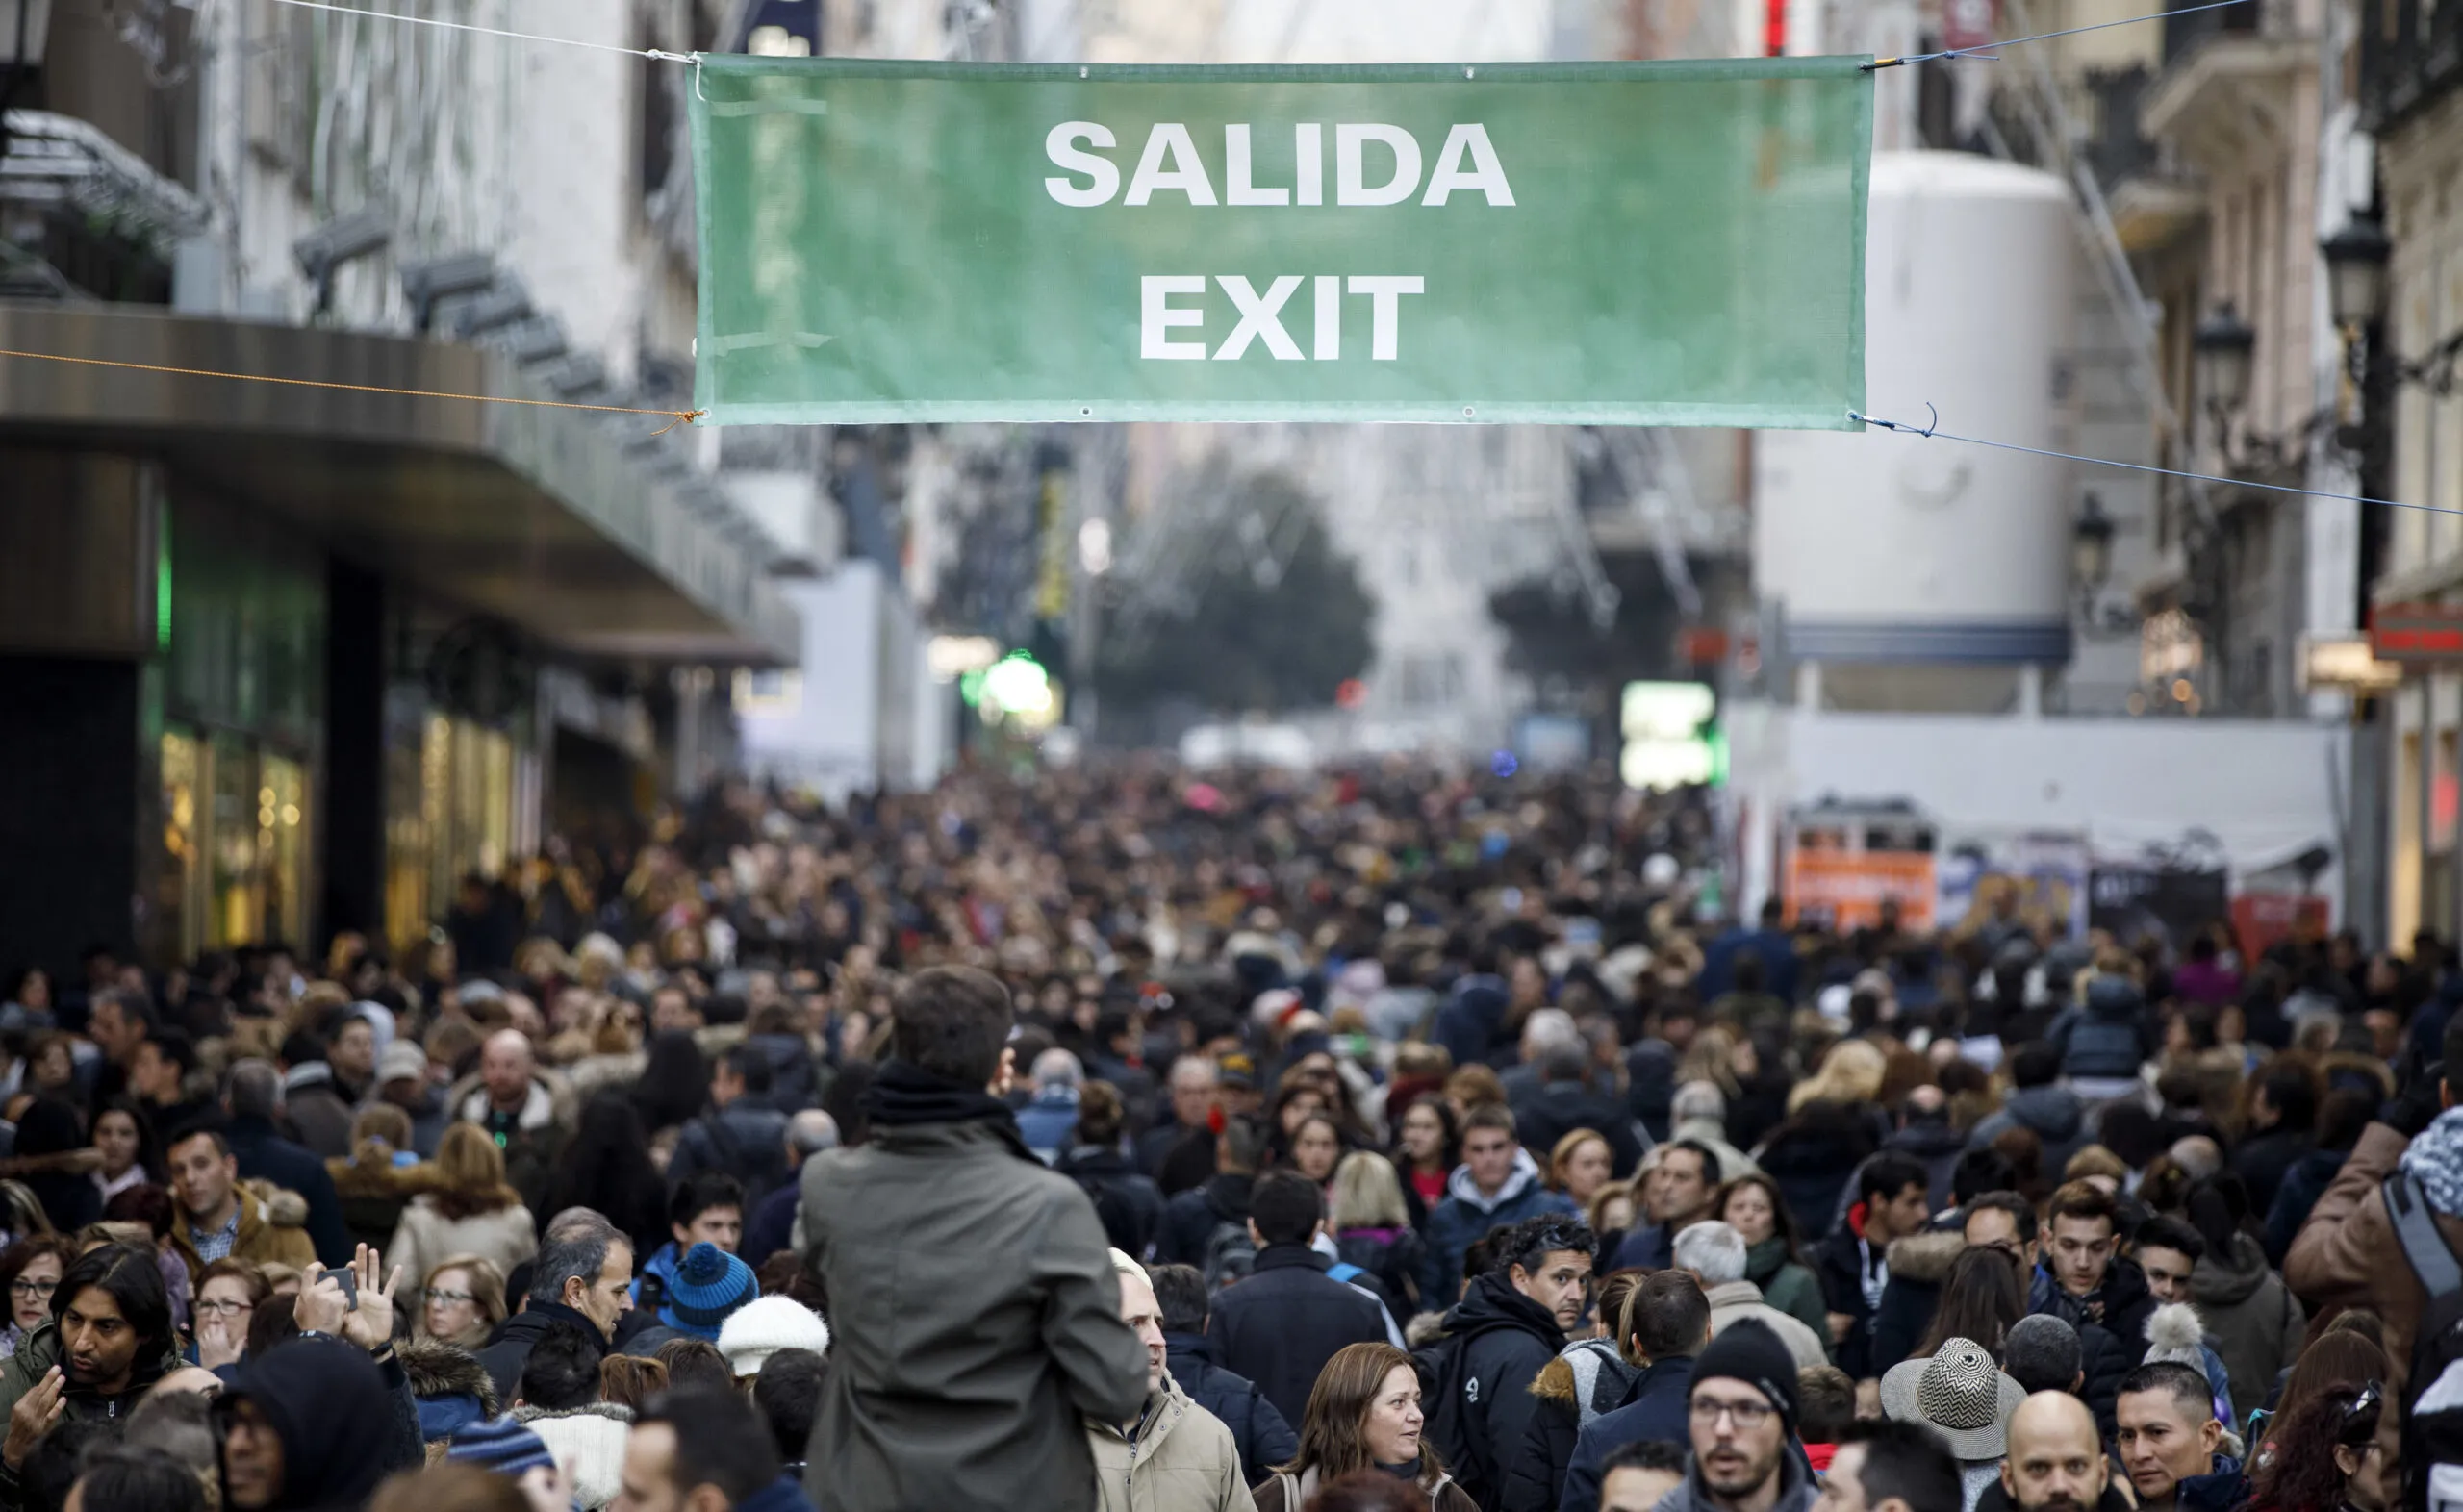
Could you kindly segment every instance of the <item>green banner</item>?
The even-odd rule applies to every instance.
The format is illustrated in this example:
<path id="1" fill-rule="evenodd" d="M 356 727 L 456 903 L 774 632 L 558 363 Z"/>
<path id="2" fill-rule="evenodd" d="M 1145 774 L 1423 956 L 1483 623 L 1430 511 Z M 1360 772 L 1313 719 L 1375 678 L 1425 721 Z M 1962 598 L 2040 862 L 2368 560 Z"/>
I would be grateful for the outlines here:
<path id="1" fill-rule="evenodd" d="M 1871 128 L 1871 78 L 1852 57 L 1639 63 L 1347 67 L 1137 67 L 952 64 L 711 56 L 700 65 L 691 106 L 700 248 L 696 404 L 717 424 L 940 420 L 1469 420 L 1847 428 L 1864 400 L 1863 255 Z"/>

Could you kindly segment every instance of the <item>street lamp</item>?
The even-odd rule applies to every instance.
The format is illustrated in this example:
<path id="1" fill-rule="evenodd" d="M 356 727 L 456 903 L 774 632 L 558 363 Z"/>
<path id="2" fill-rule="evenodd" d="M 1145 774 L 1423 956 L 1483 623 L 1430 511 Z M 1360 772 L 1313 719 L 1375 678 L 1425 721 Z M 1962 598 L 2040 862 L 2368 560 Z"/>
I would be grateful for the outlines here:
<path id="1" fill-rule="evenodd" d="M 2086 493 L 2079 513 L 2072 526 L 2072 567 L 2074 579 L 2082 589 L 2090 606 L 2109 577 L 2116 526 L 2112 517 L 2103 510 L 2098 495 L 2091 491 Z"/>
<path id="2" fill-rule="evenodd" d="M 2391 242 L 2375 217 L 2357 213 L 2337 232 L 2320 241 L 2320 251 L 2327 266 L 2331 319 L 2346 332 L 2371 325 L 2379 319 L 2386 308 Z"/>
<path id="3" fill-rule="evenodd" d="M 2219 420 L 2241 408 L 2247 396 L 2252 373 L 2256 333 L 2238 315 L 2232 300 L 2221 301 L 2210 315 L 2197 326 L 2193 336 L 2194 376 L 2199 397 Z"/>

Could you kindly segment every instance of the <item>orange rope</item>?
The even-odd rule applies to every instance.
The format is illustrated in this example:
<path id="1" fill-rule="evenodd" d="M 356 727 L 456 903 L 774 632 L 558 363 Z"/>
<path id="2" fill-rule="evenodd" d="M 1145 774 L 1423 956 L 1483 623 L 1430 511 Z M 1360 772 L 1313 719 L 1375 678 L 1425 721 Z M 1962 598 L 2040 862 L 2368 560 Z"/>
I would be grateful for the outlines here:
<path id="1" fill-rule="evenodd" d="M 698 409 L 677 411 L 516 397 L 436 391 L 181 367 L 52 354 L 0 349 L 0 356 L 179 375 L 206 377 L 406 396 L 571 409 L 584 411 L 671 416 L 671 423 L 653 435 L 663 436 L 679 424 L 695 424 L 708 412 Z"/>

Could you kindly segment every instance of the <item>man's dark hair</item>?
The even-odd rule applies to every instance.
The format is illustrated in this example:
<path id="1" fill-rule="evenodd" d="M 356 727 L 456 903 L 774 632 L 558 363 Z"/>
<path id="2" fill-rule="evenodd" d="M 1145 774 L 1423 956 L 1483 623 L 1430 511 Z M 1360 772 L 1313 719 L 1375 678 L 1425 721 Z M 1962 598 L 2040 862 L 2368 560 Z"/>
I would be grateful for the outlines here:
<path id="1" fill-rule="evenodd" d="M 672 1430 L 674 1446 L 671 1474 L 679 1502 L 699 1485 L 714 1485 L 731 1505 L 740 1505 L 776 1482 L 782 1474 L 780 1457 L 770 1427 L 738 1392 L 703 1386 L 677 1386 L 651 1397 L 636 1413 L 635 1425 L 665 1424 Z"/>
<path id="2" fill-rule="evenodd" d="M 536 1340 L 519 1376 L 519 1400 L 523 1404 L 548 1411 L 565 1411 L 584 1406 L 599 1399 L 599 1365 L 605 1353 L 603 1343 L 594 1332 L 589 1332 L 559 1317 L 548 1322 Z"/>
<path id="3" fill-rule="evenodd" d="M 1471 1107 L 1461 1120 L 1461 1132 L 1466 1137 L 1473 1130 L 1502 1131 L 1511 1138 L 1516 1133 L 1515 1121 L 1510 1109 L 1502 1103 L 1484 1103 Z"/>
<path id="4" fill-rule="evenodd" d="M 98 1008 L 106 1004 L 114 1006 L 124 1022 L 141 1025 L 148 1036 L 160 1025 L 160 1018 L 153 1003 L 145 994 L 128 988 L 112 988 L 94 995 L 91 1007 Z"/>
<path id="5" fill-rule="evenodd" d="M 2061 1073 L 2062 1052 L 2047 1043 L 2037 1041 L 2019 1046 L 2011 1057 L 2011 1074 L 2014 1087 L 2020 1090 L 2048 1086 L 2057 1081 Z"/>
<path id="6" fill-rule="evenodd" d="M 597 1282 L 613 1245 L 629 1243 L 608 1221 L 594 1214 L 551 1224 L 534 1261 L 529 1297 L 533 1302 L 561 1303 L 566 1281 L 577 1278 L 587 1287 Z"/>
<path id="7" fill-rule="evenodd" d="M 251 1315 L 245 1341 L 245 1356 L 250 1359 L 261 1358 L 275 1348 L 298 1338 L 301 1331 L 295 1318 L 296 1295 L 276 1295 L 258 1304 Z"/>
<path id="8" fill-rule="evenodd" d="M 1980 1194 L 1965 1205 L 1962 1214 L 1962 1228 L 1967 1218 L 1981 1210 L 1996 1210 L 2010 1214 L 2016 1223 L 2019 1241 L 2022 1244 L 2031 1243 L 2038 1237 L 2039 1225 L 2034 1206 L 2017 1192 L 2002 1190 Z"/>
<path id="9" fill-rule="evenodd" d="M 687 1336 L 667 1340 L 657 1348 L 654 1357 L 667 1367 L 671 1388 L 680 1390 L 700 1387 L 724 1390 L 730 1395 L 735 1394 L 735 1380 L 731 1365 L 714 1344 L 704 1339 Z"/>
<path id="10" fill-rule="evenodd" d="M 1621 1444 L 1600 1461 L 1600 1476 L 1603 1483 L 1608 1475 L 1618 1470 L 1630 1469 L 1681 1474 L 1685 1472 L 1687 1451 L 1684 1446 L 1666 1440 L 1645 1440 Z M 1753 958 L 1741 957 L 1739 963 Z"/>
<path id="11" fill-rule="evenodd" d="M 81 1504 L 90 1512 L 206 1512 L 204 1483 L 195 1470 L 159 1449 L 115 1438 L 94 1441 L 84 1454 L 78 1493 Z"/>
<path id="12" fill-rule="evenodd" d="M 2022 1319 L 2008 1332 L 2003 1345 L 2003 1370 L 2029 1394 L 2044 1391 L 2069 1392 L 2077 1384 L 2083 1362 L 2083 1348 L 2077 1330 L 2066 1321 L 2046 1313 Z"/>
<path id="13" fill-rule="evenodd" d="M 1858 1199 L 1869 1203 L 1877 1197 L 1886 1203 L 1896 1198 L 1910 1185 L 1928 1186 L 1928 1176 L 1924 1166 L 1912 1156 L 1888 1151 L 1866 1162 L 1859 1176 Z"/>
<path id="14" fill-rule="evenodd" d="M 1798 1373 L 1798 1438 L 1807 1444 L 1835 1444 L 1841 1432 L 1855 1420 L 1855 1385 L 1845 1373 L 1833 1365 L 1803 1366 Z"/>
<path id="15" fill-rule="evenodd" d="M 1966 1149 L 1952 1166 L 1951 1196 L 1954 1206 L 1965 1208 L 1983 1194 L 2010 1191 L 2016 1179 L 2015 1168 L 2007 1156 L 1989 1147 Z"/>
<path id="16" fill-rule="evenodd" d="M 139 1339 L 137 1358 L 141 1367 L 159 1359 L 173 1342 L 170 1304 L 157 1258 L 152 1249 L 116 1242 L 90 1250 L 69 1265 L 59 1282 L 52 1300 L 52 1317 L 60 1321 L 81 1293 L 97 1288 L 110 1296 Z"/>
<path id="17" fill-rule="evenodd" d="M 211 1140 L 218 1156 L 229 1156 L 233 1151 L 222 1121 L 209 1116 L 203 1116 L 183 1123 L 171 1130 L 165 1139 L 164 1149 L 166 1156 L 193 1139 L 204 1138 Z"/>
<path id="18" fill-rule="evenodd" d="M 2457 1013 L 2449 1020 L 2441 1044 L 2441 1051 L 2446 1078 L 2463 1088 L 2463 1013 Z"/>
<path id="19" fill-rule="evenodd" d="M 894 1002 L 891 1040 L 892 1055 L 929 1073 L 973 1089 L 988 1085 L 997 1072 L 1015 1019 L 1008 990 L 991 974 L 970 967 L 934 967 L 915 974 L 899 993 Z"/>
<path id="20" fill-rule="evenodd" d="M 1625 1320 L 1621 1326 L 1642 1352 L 1655 1361 L 1667 1356 L 1691 1354 L 1704 1343 L 1712 1312 L 1705 1292 L 1689 1273 L 1670 1269 L 1652 1273 L 1636 1285 L 1627 1301 Z"/>
<path id="21" fill-rule="evenodd" d="M 1317 1184 L 1297 1171 L 1274 1171 L 1256 1180 L 1251 1202 L 1251 1219 L 1266 1245 L 1308 1244 L 1315 1227 L 1325 1217 L 1324 1197 Z"/>
<path id="22" fill-rule="evenodd" d="M 2133 1250 L 2140 1251 L 2152 1247 L 2180 1251 L 2195 1262 L 2205 1258 L 2207 1247 L 2204 1238 L 2186 1222 L 2165 1215 L 2156 1215 L 2142 1222 L 2133 1237 Z"/>
<path id="23" fill-rule="evenodd" d="M 1548 1046 L 1538 1056 L 1538 1070 L 1542 1084 L 1584 1081 L 1587 1067 L 1587 1057 L 1582 1045 L 1559 1043 Z"/>
<path id="24" fill-rule="evenodd" d="M 251 1058 L 236 1062 L 225 1073 L 222 1095 L 228 1113 L 235 1119 L 251 1117 L 271 1120 L 279 1113 L 282 1103 L 282 1075 L 271 1063 L 261 1059 Z"/>
<path id="25" fill-rule="evenodd" d="M 2279 1116 L 2279 1126 L 2287 1130 L 2305 1133 L 2312 1130 L 2316 1121 L 2319 1098 L 2317 1083 L 2307 1067 L 2298 1062 L 2278 1059 L 2261 1073 L 2256 1090 L 2264 1095 L 2269 1104 Z"/>
<path id="26" fill-rule="evenodd" d="M 1863 1445 L 1865 1452 L 1858 1478 L 1866 1506 L 1872 1507 L 1893 1498 L 1914 1510 L 1961 1506 L 1963 1499 L 1960 1466 L 1942 1437 L 1927 1424 L 1885 1418 L 1850 1422 L 1840 1431 L 1839 1445 Z"/>
<path id="27" fill-rule="evenodd" d="M 2177 1362 L 2165 1361 L 2140 1365 L 2121 1379 L 2116 1396 L 2162 1391 L 2172 1395 L 2188 1422 L 2194 1426 L 2213 1419 L 2214 1396 L 2204 1372 Z"/>
<path id="28" fill-rule="evenodd" d="M 152 1045 L 160 1058 L 177 1066 L 183 1077 L 194 1071 L 197 1065 L 197 1054 L 193 1039 L 185 1031 L 175 1027 L 157 1027 L 147 1034 L 145 1043 Z"/>
<path id="29" fill-rule="evenodd" d="M 730 1074 L 741 1081 L 747 1094 L 755 1096 L 765 1096 L 771 1092 L 773 1080 L 773 1067 L 768 1055 L 759 1047 L 749 1045 L 738 1045 L 725 1052 L 721 1058 Z"/>
<path id="30" fill-rule="evenodd" d="M 1218 1165 L 1235 1172 L 1254 1172 L 1264 1155 L 1266 1145 L 1263 1129 L 1256 1120 L 1235 1117 L 1226 1120 L 1224 1128 L 1217 1137 Z"/>
<path id="31" fill-rule="evenodd" d="M 2097 1185 L 2083 1180 L 2066 1183 L 2056 1190 L 2046 1207 L 2045 1220 L 2048 1224 L 2056 1224 L 2064 1218 L 2103 1221 L 2116 1235 L 2120 1228 L 2119 1207 L 2114 1197 Z"/>
<path id="32" fill-rule="evenodd" d="M 1689 1151 L 1699 1158 L 1703 1178 L 1707 1184 L 1715 1187 L 1724 1181 L 1725 1173 L 1718 1156 L 1708 1147 L 1695 1140 L 1685 1139 L 1672 1142 L 1664 1148 L 1671 1150 Z"/>
<path id="33" fill-rule="evenodd" d="M 780 1459 L 788 1463 L 803 1463 L 827 1366 L 821 1354 L 805 1348 L 786 1348 L 772 1354 L 757 1373 L 752 1392 L 753 1404 L 766 1420 Z"/>
<path id="34" fill-rule="evenodd" d="M 673 1224 L 687 1225 L 703 1213 L 717 1207 L 735 1207 L 741 1215 L 746 1207 L 744 1186 L 733 1176 L 723 1172 L 702 1170 L 674 1184 L 670 1195 L 669 1219 Z"/>
<path id="35" fill-rule="evenodd" d="M 1508 1274 L 1515 1266 L 1534 1275 L 1542 1268 L 1546 1254 L 1571 1250 L 1595 1259 L 1598 1240 L 1583 1219 L 1571 1215 L 1546 1214 L 1515 1223 L 1491 1247 L 1491 1262 L 1496 1273 Z"/>
<path id="36" fill-rule="evenodd" d="M 1180 1264 L 1160 1264 L 1148 1267 L 1148 1276 L 1157 1298 L 1160 1326 L 1165 1333 L 1203 1334 L 1206 1329 L 1209 1313 L 1208 1298 L 1203 1275 L 1195 1267 Z"/>

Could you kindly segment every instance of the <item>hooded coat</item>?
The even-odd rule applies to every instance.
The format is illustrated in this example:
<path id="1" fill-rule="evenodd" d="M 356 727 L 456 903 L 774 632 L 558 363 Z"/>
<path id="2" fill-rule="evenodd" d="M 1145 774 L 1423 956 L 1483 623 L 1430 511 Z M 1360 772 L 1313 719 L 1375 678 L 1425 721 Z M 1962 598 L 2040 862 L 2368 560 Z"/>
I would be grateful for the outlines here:
<path id="1" fill-rule="evenodd" d="M 250 1186 L 242 1183 L 234 1190 L 239 1205 L 239 1225 L 230 1257 L 261 1264 L 275 1263 L 309 1272 L 317 1265 L 317 1252 L 304 1226 L 308 1206 L 297 1194 L 279 1190 L 265 1197 Z M 192 1283 L 200 1278 L 206 1264 L 198 1257 L 185 1213 L 175 1216 L 170 1234 L 174 1249 L 189 1270 Z"/>
<path id="2" fill-rule="evenodd" d="M 400 1343 L 396 1351 L 417 1405 L 423 1441 L 448 1440 L 468 1424 L 495 1419 L 500 1410 L 495 1385 L 476 1356 L 470 1351 L 440 1339 L 419 1336 Z"/>
<path id="3" fill-rule="evenodd" d="M 1529 1389 L 1535 1403 L 1523 1440 L 1506 1474 L 1502 1512 L 1554 1512 L 1582 1429 L 1621 1404 L 1640 1369 L 1631 1363 L 1606 1339 L 1584 1339 L 1569 1345 L 1538 1373 Z"/>
<path id="4" fill-rule="evenodd" d="M 1431 1211 L 1424 1229 L 1427 1247 L 1419 1277 L 1421 1306 L 1439 1309 L 1459 1293 L 1464 1256 L 1470 1247 L 1494 1227 L 1515 1223 L 1547 1213 L 1574 1213 L 1570 1197 L 1545 1190 L 1536 1163 L 1527 1149 L 1516 1147 L 1511 1170 L 1494 1197 L 1484 1196 L 1473 1181 L 1468 1165 L 1459 1166 L 1448 1179 L 1447 1197 Z"/>
<path id="5" fill-rule="evenodd" d="M 1913 1234 L 1892 1242 L 1885 1254 L 1889 1273 L 1879 1307 L 1873 1312 L 1866 1355 L 1860 1367 L 1851 1368 L 1858 1378 L 1877 1378 L 1911 1356 L 1921 1340 L 1939 1302 L 1941 1290 L 1957 1256 L 1967 1247 L 1963 1231 L 1952 1229 Z"/>
<path id="6" fill-rule="evenodd" d="M 2138 987 L 2124 977 L 2099 974 L 2089 983 L 2083 1000 L 2060 1012 L 2046 1032 L 2046 1042 L 2062 1055 L 2061 1073 L 2068 1078 L 2124 1079 L 2138 1077 L 2143 1064 L 2154 1056 L 2159 1046 L 2154 1026 Z M 2050 1149 L 2046 1151 L 2046 1169 L 2052 1168 Z"/>
<path id="7" fill-rule="evenodd" d="M 1538 1402 L 1531 1386 L 1564 1346 L 1563 1332 L 1554 1314 L 1515 1289 L 1507 1274 L 1491 1272 L 1475 1278 L 1446 1317 L 1443 1351 L 1459 1357 L 1438 1372 L 1440 1381 L 1460 1381 L 1463 1395 L 1458 1404 L 1431 1403 L 1428 1410 L 1433 1423 L 1450 1410 L 1460 1412 L 1460 1432 L 1485 1453 L 1484 1474 L 1474 1475 L 1475 1464 L 1452 1463 L 1460 1456 L 1445 1454 L 1466 1490 L 1485 1507 L 1497 1503 L 1520 1455 Z"/>
<path id="8" fill-rule="evenodd" d="M 1090 1418 L 1086 1429 L 1096 1469 L 1097 1512 L 1254 1512 L 1254 1503 L 1231 1432 L 1222 1423 L 1199 1406 L 1166 1374 L 1162 1385 L 1152 1392 L 1132 1429 Z"/>
<path id="9" fill-rule="evenodd" d="M 557 1462 L 571 1473 L 573 1503 L 587 1512 L 608 1505 L 621 1492 L 625 1446 L 634 1413 L 620 1403 L 597 1401 L 576 1408 L 557 1412 L 527 1406 L 514 1408 L 512 1419 L 537 1434 Z"/>
<path id="10" fill-rule="evenodd" d="M 2232 1399 L 2241 1406 L 2265 1402 L 2281 1372 L 2299 1355 L 2306 1325 L 2305 1311 L 2267 1262 L 2261 1245 L 2247 1234 L 2236 1232 L 2228 1254 L 2208 1253 L 2198 1261 L 2190 1277 L 2193 1298 L 2229 1378 Z"/>
<path id="11" fill-rule="evenodd" d="M 282 1485 L 265 1512 L 350 1512 L 365 1505 L 379 1483 L 396 1467 L 390 1452 L 394 1411 L 381 1372 L 361 1349 L 338 1340 L 315 1338 L 294 1341 L 250 1361 L 216 1401 L 217 1416 L 241 1399 L 253 1402 L 282 1445 Z M 232 1505 L 226 1483 L 223 1505 Z"/>

